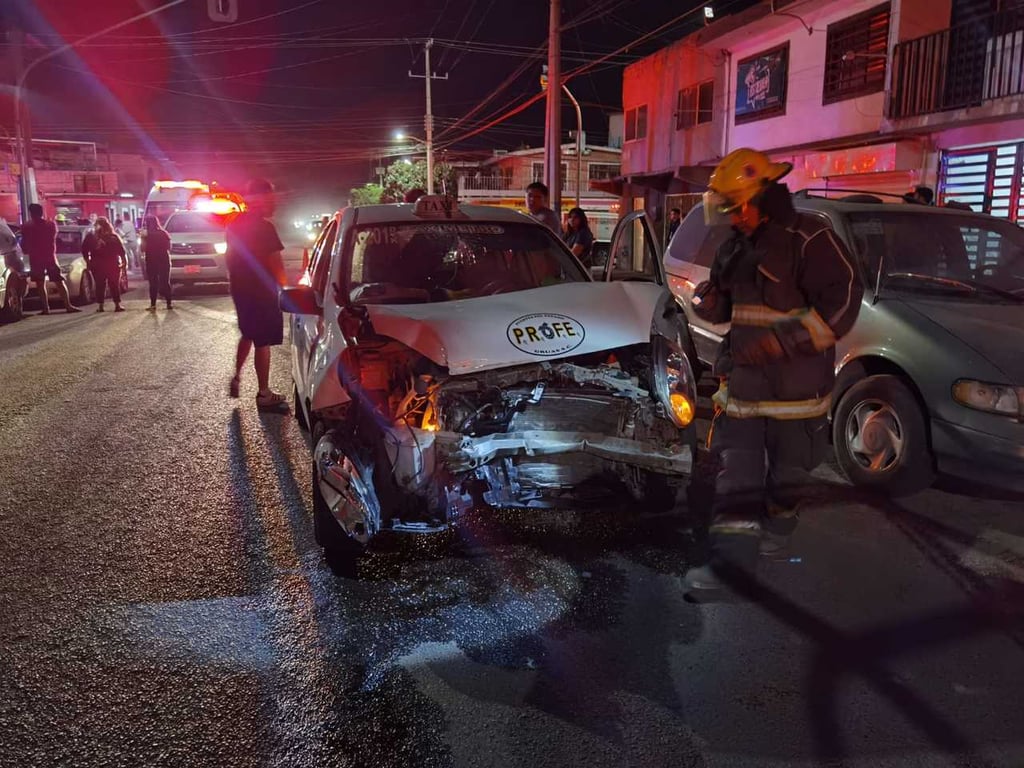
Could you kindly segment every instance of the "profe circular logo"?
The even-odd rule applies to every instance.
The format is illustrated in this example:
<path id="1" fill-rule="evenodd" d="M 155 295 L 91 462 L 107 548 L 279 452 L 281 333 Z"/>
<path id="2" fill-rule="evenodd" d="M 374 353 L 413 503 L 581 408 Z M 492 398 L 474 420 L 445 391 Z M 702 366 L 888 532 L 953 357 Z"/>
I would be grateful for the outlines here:
<path id="1" fill-rule="evenodd" d="M 585 329 L 578 321 L 565 315 L 553 313 L 538 313 L 521 316 L 508 325 L 507 336 L 514 347 L 525 353 L 537 356 L 553 356 L 563 354 L 581 346 L 585 337 Z"/>

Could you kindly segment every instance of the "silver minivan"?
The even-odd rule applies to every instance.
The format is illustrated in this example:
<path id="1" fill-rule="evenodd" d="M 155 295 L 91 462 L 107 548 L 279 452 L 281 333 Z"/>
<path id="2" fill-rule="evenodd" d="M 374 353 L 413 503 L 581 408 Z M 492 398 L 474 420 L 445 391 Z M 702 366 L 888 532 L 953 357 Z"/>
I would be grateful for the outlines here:
<path id="1" fill-rule="evenodd" d="M 859 319 L 837 348 L 837 381 L 832 404 L 832 437 L 838 464 L 852 483 L 898 495 L 928 488 L 938 472 L 1013 490 L 1024 490 L 1024 230 L 1008 221 L 960 210 L 883 202 L 881 198 L 863 193 L 832 200 L 803 192 L 793 195 L 797 211 L 826 221 L 854 253 L 866 288 Z M 690 211 L 671 241 L 663 258 L 669 286 L 687 313 L 694 345 L 691 355 L 698 365 L 710 365 L 729 326 L 707 324 L 693 313 L 690 303 L 694 287 L 707 278 L 717 247 L 730 233 L 729 227 L 707 227 L 700 207 Z"/>

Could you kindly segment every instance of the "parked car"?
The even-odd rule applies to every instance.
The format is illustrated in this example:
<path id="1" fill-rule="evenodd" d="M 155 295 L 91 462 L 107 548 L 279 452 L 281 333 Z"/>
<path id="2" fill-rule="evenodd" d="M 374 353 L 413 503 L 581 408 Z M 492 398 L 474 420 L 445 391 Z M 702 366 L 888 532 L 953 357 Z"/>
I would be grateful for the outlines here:
<path id="1" fill-rule="evenodd" d="M 836 200 L 798 192 L 793 199 L 799 212 L 825 220 L 853 252 L 865 289 L 860 315 L 852 331 L 837 346 L 837 379 L 831 411 L 833 444 L 839 466 L 852 483 L 897 494 L 910 493 L 930 486 L 937 471 L 1011 489 L 1024 490 L 1024 292 L 1024 230 L 1005 220 L 958 210 L 883 202 L 880 197 L 862 194 Z M 664 261 L 670 286 L 687 312 L 695 346 L 690 352 L 701 364 L 712 364 L 728 325 L 707 325 L 693 313 L 690 304 L 694 287 L 707 278 L 717 246 L 729 235 L 729 227 L 707 227 L 700 207 L 689 213 L 670 242 Z"/>
<path id="2" fill-rule="evenodd" d="M 191 285 L 199 283 L 225 283 L 229 280 L 225 255 L 227 250 L 225 228 L 236 214 L 221 214 L 206 212 L 179 210 L 169 216 L 163 226 L 171 237 L 170 264 L 170 284 Z"/>
<path id="3" fill-rule="evenodd" d="M 5 221 L 0 220 L 0 322 L 13 322 L 21 319 L 23 315 L 23 301 L 27 285 L 24 275 L 24 259 L 14 231 Z"/>
<path id="4" fill-rule="evenodd" d="M 336 567 L 348 568 L 381 530 L 413 534 L 447 529 L 471 506 L 546 506 L 606 496 L 612 486 L 656 504 L 673 505 L 691 473 L 695 445 L 693 377 L 684 352 L 689 343 L 685 319 L 656 270 L 646 282 L 595 282 L 555 234 L 522 214 L 490 206 L 459 206 L 451 200 L 430 195 L 414 204 L 355 206 L 333 216 L 317 240 L 302 285 L 282 290 L 281 307 L 294 314 L 291 331 L 296 414 L 312 431 L 315 535 Z"/>

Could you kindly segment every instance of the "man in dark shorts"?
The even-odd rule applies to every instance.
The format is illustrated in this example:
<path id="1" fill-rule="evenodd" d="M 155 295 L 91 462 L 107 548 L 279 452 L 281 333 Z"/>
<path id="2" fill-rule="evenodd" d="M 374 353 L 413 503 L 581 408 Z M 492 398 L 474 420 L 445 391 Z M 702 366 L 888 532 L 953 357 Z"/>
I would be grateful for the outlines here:
<path id="1" fill-rule="evenodd" d="M 34 203 L 29 206 L 30 220 L 22 227 L 22 248 L 29 258 L 31 280 L 35 282 L 42 304 L 42 315 L 50 314 L 49 300 L 45 282 L 47 277 L 59 286 L 65 308 L 68 313 L 81 311 L 72 305 L 68 289 L 56 257 L 56 247 L 57 225 L 52 221 L 44 218 L 42 205 Z"/>
<path id="2" fill-rule="evenodd" d="M 282 256 L 283 245 L 274 226 L 269 219 L 275 213 L 276 202 L 272 185 L 266 179 L 255 179 L 249 184 L 246 196 L 247 210 L 236 217 L 226 229 L 227 251 L 226 255 L 231 293 L 235 306 L 241 337 L 238 343 L 234 376 L 230 382 L 229 395 L 239 397 L 241 371 L 251 349 L 255 346 L 254 365 L 258 381 L 257 408 L 279 410 L 287 408 L 284 396 L 272 391 L 269 386 L 270 348 L 283 343 L 283 315 L 279 307 L 279 289 L 286 282 Z"/>

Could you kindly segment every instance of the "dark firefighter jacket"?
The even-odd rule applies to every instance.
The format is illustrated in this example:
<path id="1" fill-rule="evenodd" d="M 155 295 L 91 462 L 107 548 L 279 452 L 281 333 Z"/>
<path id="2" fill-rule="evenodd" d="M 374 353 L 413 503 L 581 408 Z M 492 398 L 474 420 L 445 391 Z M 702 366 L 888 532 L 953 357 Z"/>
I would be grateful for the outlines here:
<path id="1" fill-rule="evenodd" d="M 724 380 L 713 401 L 729 415 L 738 418 L 764 417 L 790 419 L 814 418 L 828 413 L 834 381 L 835 342 L 849 331 L 857 317 L 863 290 L 857 268 L 847 249 L 824 221 L 794 211 L 787 194 L 779 212 L 748 238 L 738 231 L 718 249 L 710 280 L 695 288 L 694 312 L 712 323 L 731 322 L 731 329 L 715 363 L 715 373 Z"/>

